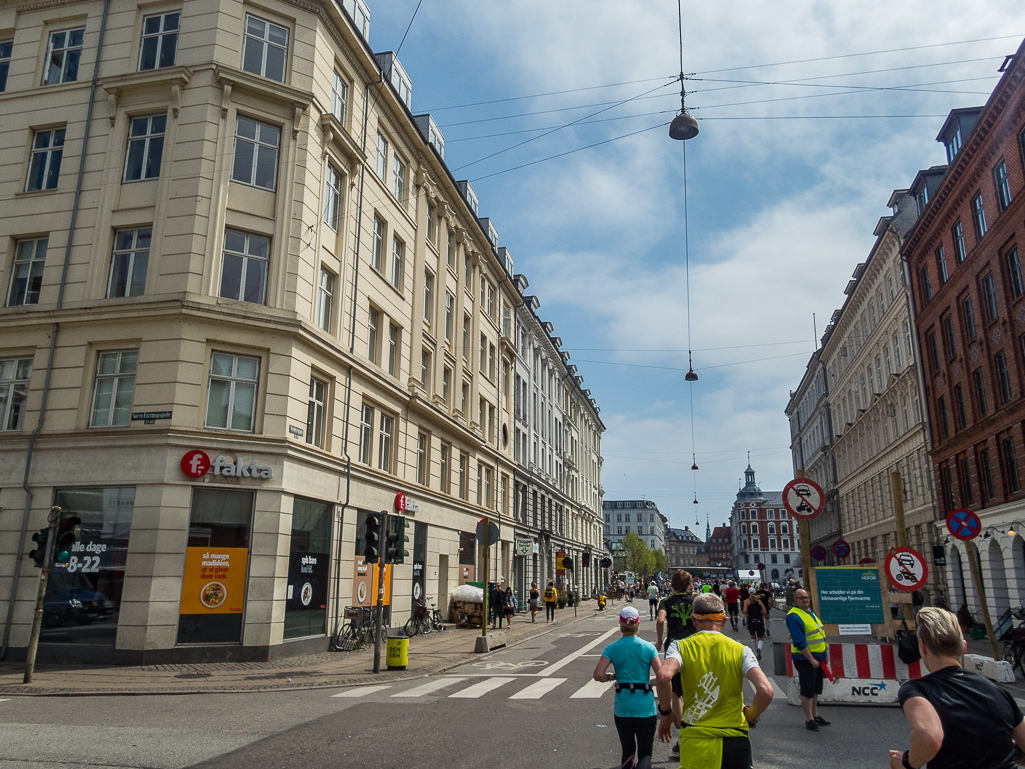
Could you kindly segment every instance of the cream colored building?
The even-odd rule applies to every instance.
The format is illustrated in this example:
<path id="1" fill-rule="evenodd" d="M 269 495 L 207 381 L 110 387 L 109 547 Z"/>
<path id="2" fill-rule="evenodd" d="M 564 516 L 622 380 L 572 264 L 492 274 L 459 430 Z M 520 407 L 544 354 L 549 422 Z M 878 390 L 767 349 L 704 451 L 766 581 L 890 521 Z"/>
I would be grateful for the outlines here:
<path id="1" fill-rule="evenodd" d="M 842 535 L 851 545 L 850 564 L 868 557 L 882 564 L 889 550 L 897 545 L 890 473 L 900 472 L 904 490 L 905 521 L 911 545 L 926 557 L 930 573 L 927 593 L 942 589 L 943 575 L 933 562 L 937 508 L 929 472 L 928 431 L 921 405 L 918 362 L 912 340 L 913 326 L 905 268 L 898 253 L 903 235 L 916 219 L 915 203 L 905 190 L 897 190 L 888 201 L 893 215 L 881 218 L 875 229 L 876 241 L 866 262 L 858 265 L 844 293 L 848 296 L 842 309 L 835 313 L 824 335 L 821 359 L 828 374 L 830 404 L 835 434 L 832 451 L 837 465 Z"/>
<path id="2" fill-rule="evenodd" d="M 369 603 L 363 537 L 367 513 L 396 510 L 397 493 L 407 496 L 406 560 L 390 577 L 391 624 L 404 623 L 415 596 L 430 596 L 444 607 L 457 583 L 484 577 L 473 532 L 485 514 L 501 523 L 501 540 L 491 550 L 491 579 L 512 573 L 512 372 L 517 353 L 506 317 L 523 299 L 499 255 L 495 225 L 480 216 L 473 188 L 452 178 L 443 161 L 444 140 L 429 116 L 412 116 L 412 83 L 392 54 L 374 55 L 368 44 L 369 12 L 361 2 L 136 2 L 0 2 L 0 54 L 10 53 L 0 104 L 0 282 L 5 292 L 0 325 L 0 597 L 10 659 L 24 654 L 38 584 L 29 539 L 54 503 L 82 518 L 82 551 L 53 573 L 40 658 L 127 661 L 263 659 L 324 649 L 347 605 Z M 589 505 L 583 537 L 595 538 L 600 497 Z"/>

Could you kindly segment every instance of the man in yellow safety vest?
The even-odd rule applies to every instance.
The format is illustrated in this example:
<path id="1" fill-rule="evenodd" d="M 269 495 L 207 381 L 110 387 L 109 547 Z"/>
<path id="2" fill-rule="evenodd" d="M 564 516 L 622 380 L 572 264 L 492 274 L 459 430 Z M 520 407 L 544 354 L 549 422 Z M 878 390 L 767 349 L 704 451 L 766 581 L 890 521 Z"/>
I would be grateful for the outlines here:
<path id="1" fill-rule="evenodd" d="M 694 598 L 692 620 L 697 632 L 685 639 L 672 642 L 656 677 L 659 713 L 662 717 L 658 729 L 658 738 L 667 743 L 671 738 L 673 724 L 680 727 L 680 752 L 682 769 L 749 769 L 752 764 L 748 731 L 773 699 L 773 689 L 750 648 L 721 633 L 726 621 L 725 607 L 720 597 L 714 594 L 703 594 Z M 679 674 L 682 692 L 682 717 L 673 708 L 672 679 Z M 751 705 L 744 706 L 744 678 L 754 685 L 756 693 Z"/>
<path id="2" fill-rule="evenodd" d="M 821 726 L 827 726 L 831 723 L 818 714 L 818 697 L 823 691 L 823 671 L 820 664 L 828 658 L 828 647 L 823 626 L 820 620 L 811 608 L 811 599 L 806 590 L 799 589 L 794 591 L 793 598 L 795 605 L 787 614 L 786 622 L 790 635 L 792 644 L 791 648 L 793 664 L 798 673 L 800 690 L 800 698 L 806 721 L 806 728 L 812 731 L 819 731 Z"/>

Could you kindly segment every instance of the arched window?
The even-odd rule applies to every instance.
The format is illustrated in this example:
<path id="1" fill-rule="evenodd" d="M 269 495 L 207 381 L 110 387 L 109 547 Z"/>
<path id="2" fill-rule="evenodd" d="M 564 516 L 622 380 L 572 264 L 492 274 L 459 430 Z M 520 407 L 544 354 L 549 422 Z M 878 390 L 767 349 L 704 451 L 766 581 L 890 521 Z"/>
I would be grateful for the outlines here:
<path id="1" fill-rule="evenodd" d="M 774 535 L 776 533 L 776 529 L 775 524 L 770 522 L 768 525 L 768 532 L 770 535 Z"/>
<path id="2" fill-rule="evenodd" d="M 747 535 L 748 531 L 747 524 L 742 522 L 741 527 L 741 534 L 743 535 Z"/>
<path id="3" fill-rule="evenodd" d="M 788 523 L 784 522 L 780 524 L 780 530 L 781 534 L 789 534 L 789 528 Z"/>
<path id="4" fill-rule="evenodd" d="M 758 524 L 757 522 L 752 522 L 750 526 L 751 535 L 752 534 L 757 534 L 759 533 Z"/>

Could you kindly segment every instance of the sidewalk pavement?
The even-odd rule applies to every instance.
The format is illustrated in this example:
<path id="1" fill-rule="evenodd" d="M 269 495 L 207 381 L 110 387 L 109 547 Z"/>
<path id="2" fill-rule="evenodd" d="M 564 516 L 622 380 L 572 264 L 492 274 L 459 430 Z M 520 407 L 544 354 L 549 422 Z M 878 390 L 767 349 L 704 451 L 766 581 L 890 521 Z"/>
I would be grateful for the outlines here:
<path id="1" fill-rule="evenodd" d="M 0 695 L 64 696 L 187 694 L 232 693 L 336 688 L 376 683 L 390 683 L 434 675 L 488 656 L 474 653 L 475 640 L 480 634 L 480 629 L 460 629 L 448 624 L 445 631 L 410 638 L 408 668 L 401 671 L 387 671 L 385 645 L 381 650 L 381 673 L 373 674 L 373 647 L 354 652 L 328 652 L 267 662 L 150 665 L 131 667 L 37 664 L 31 684 L 23 685 L 23 663 L 0 663 Z M 592 603 L 579 606 L 576 618 L 571 608 L 558 610 L 556 622 L 546 623 L 542 614 L 531 624 L 529 613 L 518 614 L 511 629 L 505 629 L 507 648 L 557 631 L 577 622 L 592 618 L 597 614 Z"/>

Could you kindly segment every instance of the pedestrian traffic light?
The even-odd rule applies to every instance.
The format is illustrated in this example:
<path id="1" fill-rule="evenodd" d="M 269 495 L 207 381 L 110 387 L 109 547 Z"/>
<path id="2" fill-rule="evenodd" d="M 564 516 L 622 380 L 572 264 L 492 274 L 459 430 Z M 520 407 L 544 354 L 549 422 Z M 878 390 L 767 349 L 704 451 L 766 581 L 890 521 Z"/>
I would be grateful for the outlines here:
<path id="1" fill-rule="evenodd" d="M 397 516 L 390 521 L 391 529 L 387 534 L 386 563 L 400 564 L 405 563 L 405 558 L 410 554 L 405 548 L 405 543 L 409 543 L 409 538 L 405 535 L 405 530 L 409 525 L 405 517 Z"/>
<path id="2" fill-rule="evenodd" d="M 55 543 L 55 563 L 65 564 L 69 562 L 73 546 L 80 540 L 80 529 L 81 519 L 73 515 L 62 517 L 60 522 Z"/>
<path id="3" fill-rule="evenodd" d="M 563 563 L 563 568 L 569 571 L 574 571 L 574 563 L 572 557 L 567 556 L 562 559 Z"/>
<path id="4" fill-rule="evenodd" d="M 368 514 L 366 519 L 365 526 L 366 531 L 364 537 L 365 546 L 363 554 L 366 563 L 375 564 L 379 562 L 380 556 L 381 515 L 377 514 Z"/>
<path id="5" fill-rule="evenodd" d="M 36 533 L 32 535 L 32 541 L 37 543 L 36 548 L 30 551 L 29 555 L 32 559 L 36 567 L 43 568 L 45 564 L 46 548 L 49 532 L 49 528 L 42 528 Z"/>

